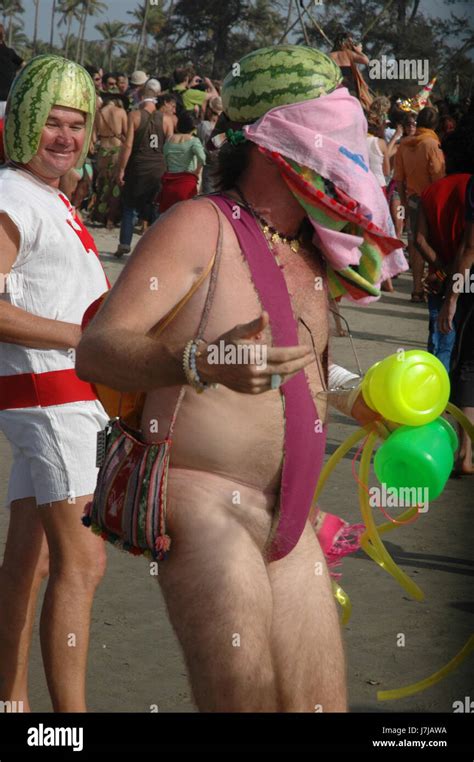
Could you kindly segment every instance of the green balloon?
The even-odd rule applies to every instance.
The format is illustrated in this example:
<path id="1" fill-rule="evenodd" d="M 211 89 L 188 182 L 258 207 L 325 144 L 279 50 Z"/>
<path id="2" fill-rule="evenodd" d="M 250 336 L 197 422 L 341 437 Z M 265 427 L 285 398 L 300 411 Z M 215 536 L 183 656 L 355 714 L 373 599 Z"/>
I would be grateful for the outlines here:
<path id="1" fill-rule="evenodd" d="M 400 497 L 413 497 L 413 503 L 405 502 L 405 505 L 416 505 L 421 493 L 428 500 L 432 501 L 442 493 L 451 472 L 454 461 L 454 454 L 458 446 L 458 438 L 452 426 L 444 419 L 440 417 L 423 426 L 403 426 L 394 431 L 378 450 L 374 460 L 374 469 L 377 477 L 381 483 L 386 485 L 387 489 L 396 490 Z M 417 490 L 428 490 L 417 494 Z"/>

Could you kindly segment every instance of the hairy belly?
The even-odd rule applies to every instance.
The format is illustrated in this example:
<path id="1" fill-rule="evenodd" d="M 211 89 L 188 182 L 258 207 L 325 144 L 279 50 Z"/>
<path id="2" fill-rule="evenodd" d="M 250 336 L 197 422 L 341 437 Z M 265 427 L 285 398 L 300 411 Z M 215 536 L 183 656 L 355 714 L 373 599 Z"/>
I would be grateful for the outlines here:
<path id="1" fill-rule="evenodd" d="M 221 386 L 216 390 L 209 390 L 199 395 L 192 388 L 186 388 L 184 399 L 179 410 L 172 438 L 171 466 L 215 473 L 269 493 L 277 493 L 279 489 L 284 449 L 284 420 L 283 401 L 279 391 L 269 391 L 257 396 L 237 393 Z M 173 410 L 179 390 L 167 388 L 148 394 L 142 418 L 142 430 L 147 441 L 162 440 L 168 433 Z M 317 395 L 321 388 L 316 369 L 309 366 L 307 376 L 317 408 L 315 412 L 315 426 L 324 421 L 325 407 Z"/>
<path id="2" fill-rule="evenodd" d="M 199 396 L 192 388 L 187 388 L 183 402 L 179 410 L 172 439 L 171 466 L 178 468 L 190 468 L 222 475 L 266 492 L 278 493 L 282 464 L 284 436 L 284 421 L 282 400 L 279 391 L 272 391 L 256 396 L 237 393 L 221 386 L 216 390 L 209 390 Z M 142 430 L 147 441 L 154 441 L 164 438 L 168 433 L 173 406 L 179 389 L 163 389 L 148 395 L 142 419 Z"/>

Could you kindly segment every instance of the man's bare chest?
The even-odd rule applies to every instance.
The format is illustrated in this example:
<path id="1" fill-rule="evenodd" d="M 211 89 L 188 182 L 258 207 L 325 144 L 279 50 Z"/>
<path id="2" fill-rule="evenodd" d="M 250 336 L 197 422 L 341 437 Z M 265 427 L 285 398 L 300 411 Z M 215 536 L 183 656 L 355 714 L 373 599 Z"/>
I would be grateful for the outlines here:
<path id="1" fill-rule="evenodd" d="M 328 335 L 328 311 L 327 286 L 323 263 L 316 252 L 300 249 L 297 253 L 291 252 L 286 246 L 281 249 L 277 248 L 274 253 L 285 280 L 295 316 L 298 322 L 298 329 L 300 342 L 310 344 L 312 338 L 317 350 L 320 355 L 326 347 Z"/>

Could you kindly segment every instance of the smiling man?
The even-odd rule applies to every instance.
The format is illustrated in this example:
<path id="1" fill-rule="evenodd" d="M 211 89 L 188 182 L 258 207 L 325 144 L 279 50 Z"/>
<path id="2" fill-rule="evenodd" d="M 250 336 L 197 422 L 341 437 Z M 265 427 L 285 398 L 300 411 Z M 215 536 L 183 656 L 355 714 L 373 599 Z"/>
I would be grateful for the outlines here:
<path id="1" fill-rule="evenodd" d="M 59 189 L 60 179 L 71 169 L 82 165 L 90 142 L 96 99 L 93 81 L 81 66 L 56 56 L 40 56 L 31 60 L 14 81 L 7 103 L 5 135 L 6 168 L 0 171 L 0 267 L 2 286 L 0 296 L 0 429 L 12 446 L 13 462 L 9 485 L 10 525 L 0 577 L 0 701 L 20 700 L 29 711 L 27 688 L 28 657 L 38 591 L 43 578 L 49 573 L 40 624 L 42 654 L 50 694 L 55 711 L 85 711 L 85 678 L 91 604 L 105 567 L 104 543 L 81 526 L 80 517 L 96 483 L 95 437 L 107 418 L 90 384 L 80 381 L 74 372 L 75 350 L 81 335 L 80 321 L 87 306 L 108 288 L 93 240 L 81 223 L 67 197 Z"/>

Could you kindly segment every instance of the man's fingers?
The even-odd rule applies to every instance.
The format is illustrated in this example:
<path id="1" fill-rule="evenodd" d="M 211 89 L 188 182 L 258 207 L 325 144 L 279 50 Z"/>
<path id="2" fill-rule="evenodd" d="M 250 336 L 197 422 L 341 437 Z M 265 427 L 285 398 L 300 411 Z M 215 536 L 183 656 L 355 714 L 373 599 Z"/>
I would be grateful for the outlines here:
<path id="1" fill-rule="evenodd" d="M 272 364 L 290 361 L 308 356 L 312 356 L 314 359 L 314 354 L 312 348 L 307 345 L 297 345 L 299 346 L 287 347 L 271 347 L 267 349 L 266 358 L 267 364 Z"/>
<path id="2" fill-rule="evenodd" d="M 265 375 L 270 375 L 274 374 L 285 375 L 294 374 L 316 360 L 313 353 L 310 353 L 294 360 L 278 363 L 267 363 L 267 365 L 264 369 Z M 262 372 L 262 369 L 257 372 Z"/>
<path id="3" fill-rule="evenodd" d="M 251 338 L 256 336 L 263 331 L 269 322 L 269 318 L 268 313 L 264 312 L 257 318 L 249 323 L 236 326 L 227 334 L 231 342 L 232 341 L 247 338 Z"/>

